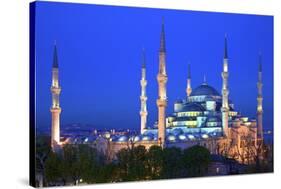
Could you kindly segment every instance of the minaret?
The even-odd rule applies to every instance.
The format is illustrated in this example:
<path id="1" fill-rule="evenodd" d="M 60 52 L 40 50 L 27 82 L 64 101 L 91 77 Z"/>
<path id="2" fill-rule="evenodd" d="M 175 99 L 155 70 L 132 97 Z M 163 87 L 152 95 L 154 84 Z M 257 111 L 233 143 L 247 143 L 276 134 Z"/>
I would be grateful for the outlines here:
<path id="1" fill-rule="evenodd" d="M 142 62 L 141 77 L 140 83 L 141 87 L 141 97 L 140 95 L 141 105 L 140 115 L 141 119 L 141 134 L 143 134 L 146 128 L 147 120 L 147 107 L 146 100 L 147 102 L 146 89 L 147 84 L 146 75 L 146 63 L 145 56 L 145 52 L 143 49 L 143 58 Z"/>
<path id="2" fill-rule="evenodd" d="M 51 88 L 52 98 L 52 106 L 50 110 L 51 112 L 52 118 L 51 137 L 51 146 L 53 150 L 54 150 L 57 145 L 60 145 L 60 117 L 61 109 L 59 103 L 59 97 L 61 90 L 60 86 L 59 85 L 59 81 L 58 74 L 59 76 L 58 64 L 57 49 L 56 44 L 55 42 L 54 50 L 52 72 L 52 84 Z"/>
<path id="3" fill-rule="evenodd" d="M 260 52 L 259 57 L 259 61 L 258 78 L 257 86 L 258 90 L 257 105 L 257 127 L 258 125 L 257 131 L 257 135 L 259 140 L 263 140 L 263 113 L 262 100 L 263 102 L 262 89 L 263 86 L 262 81 L 262 57 Z"/>
<path id="4" fill-rule="evenodd" d="M 191 75 L 190 64 L 188 64 L 188 72 L 187 83 L 186 94 L 187 92 L 187 97 L 189 97 L 192 91 L 191 84 Z"/>
<path id="5" fill-rule="evenodd" d="M 168 80 L 166 73 L 166 53 L 165 40 L 164 23 L 164 19 L 162 22 L 162 28 L 160 41 L 159 60 L 159 71 L 157 76 L 158 86 L 158 97 L 157 101 L 158 111 L 158 142 L 161 147 L 165 147 L 165 135 L 166 129 L 165 124 L 166 120 L 165 119 L 166 117 L 165 112 L 167 104 L 166 88 L 167 78 Z"/>
<path id="6" fill-rule="evenodd" d="M 222 115 L 222 121 L 223 133 L 225 137 L 228 137 L 229 133 L 228 124 L 228 117 L 229 109 L 228 98 L 229 94 L 228 83 L 228 75 L 229 77 L 228 68 L 228 60 L 227 43 L 227 38 L 225 34 L 225 43 L 224 52 L 223 67 L 223 71 L 221 75 L 222 75 L 223 82 L 222 89 L 222 105 L 221 109 Z"/>

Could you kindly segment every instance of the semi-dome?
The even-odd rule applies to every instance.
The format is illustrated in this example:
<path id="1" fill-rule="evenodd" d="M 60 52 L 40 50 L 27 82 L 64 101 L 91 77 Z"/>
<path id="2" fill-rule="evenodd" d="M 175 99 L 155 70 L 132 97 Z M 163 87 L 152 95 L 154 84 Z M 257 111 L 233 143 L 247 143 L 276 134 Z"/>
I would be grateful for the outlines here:
<path id="1" fill-rule="evenodd" d="M 186 103 L 182 109 L 183 112 L 195 112 L 200 111 L 198 112 L 205 111 L 205 108 L 201 105 L 197 103 L 188 103 L 187 105 Z"/>
<path id="2" fill-rule="evenodd" d="M 220 96 L 220 95 L 216 89 L 210 86 L 205 83 L 202 84 L 196 88 L 194 89 L 193 90 L 190 96 L 204 96 L 202 95 L 207 96 Z"/>

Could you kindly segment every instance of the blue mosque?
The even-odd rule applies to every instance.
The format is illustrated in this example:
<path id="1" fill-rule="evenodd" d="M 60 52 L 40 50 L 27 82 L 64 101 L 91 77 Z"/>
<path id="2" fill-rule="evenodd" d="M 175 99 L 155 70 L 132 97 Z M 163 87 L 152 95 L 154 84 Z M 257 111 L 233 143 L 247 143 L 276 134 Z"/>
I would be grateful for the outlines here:
<path id="1" fill-rule="evenodd" d="M 59 133 L 61 108 L 59 105 L 59 99 L 60 89 L 58 78 L 58 68 L 56 48 L 55 48 L 53 70 L 53 77 L 51 90 L 53 99 L 53 104 L 51 109 L 52 115 L 52 146 L 63 145 L 67 143 L 75 144 L 80 143 L 91 145 L 109 157 L 113 158 L 118 151 L 123 148 L 129 148 L 133 146 L 142 145 L 148 148 L 154 145 L 158 145 L 163 148 L 175 146 L 181 148 L 187 148 L 194 145 L 202 145 L 209 149 L 212 154 L 227 153 L 233 158 L 240 160 L 245 156 L 247 152 L 245 148 L 246 144 L 251 144 L 254 148 L 263 141 L 263 127 L 262 122 L 263 116 L 262 99 L 262 71 L 261 60 L 259 63 L 257 86 L 258 95 L 257 98 L 257 113 L 256 119 L 252 119 L 239 113 L 234 106 L 233 102 L 229 98 L 229 92 L 228 79 L 229 75 L 228 68 L 228 61 L 227 38 L 225 35 L 223 53 L 221 78 L 222 82 L 222 87 L 220 91 L 216 89 L 208 84 L 205 77 L 202 84 L 194 88 L 192 86 L 191 68 L 188 64 L 188 69 L 186 87 L 186 96 L 174 102 L 174 107 L 167 107 L 167 91 L 166 84 L 168 81 L 168 76 L 166 68 L 166 42 L 165 38 L 164 21 L 161 30 L 159 55 L 159 70 L 157 75 L 158 89 L 158 97 L 156 104 L 158 111 L 157 119 L 154 125 L 150 126 L 147 125 L 147 117 L 149 113 L 146 102 L 147 100 L 146 87 L 148 82 L 146 79 L 146 69 L 145 54 L 142 63 L 140 84 L 141 88 L 140 101 L 140 130 L 139 134 L 135 134 L 117 133 L 113 130 L 100 135 L 96 135 L 86 136 L 81 139 L 68 138 L 65 142 L 60 141 Z M 166 108 L 173 108 L 173 114 L 166 115 Z"/>

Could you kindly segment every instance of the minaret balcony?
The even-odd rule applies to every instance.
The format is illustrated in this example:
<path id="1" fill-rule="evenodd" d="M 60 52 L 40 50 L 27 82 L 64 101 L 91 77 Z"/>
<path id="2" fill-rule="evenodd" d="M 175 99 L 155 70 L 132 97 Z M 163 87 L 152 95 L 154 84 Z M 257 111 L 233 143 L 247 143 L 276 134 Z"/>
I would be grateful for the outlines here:
<path id="1" fill-rule="evenodd" d="M 157 102 L 157 106 L 160 107 L 166 107 L 167 106 L 167 102 L 166 99 L 158 99 Z"/>
<path id="2" fill-rule="evenodd" d="M 140 99 L 142 102 L 147 101 L 147 96 L 140 96 Z"/>
<path id="3" fill-rule="evenodd" d="M 221 110 L 223 112 L 228 112 L 229 110 L 229 108 L 227 107 L 222 107 Z"/>
<path id="4" fill-rule="evenodd" d="M 147 116 L 148 114 L 148 112 L 146 111 L 140 111 L 140 116 Z"/>
<path id="5" fill-rule="evenodd" d="M 53 107 L 49 110 L 53 113 L 60 113 L 61 112 L 61 108 L 59 107 Z"/>
<path id="6" fill-rule="evenodd" d="M 160 83 L 166 83 L 168 78 L 167 77 L 167 76 L 161 73 L 160 72 L 157 76 L 157 81 Z"/>
<path id="7" fill-rule="evenodd" d="M 141 87 L 142 86 L 146 86 L 147 84 L 147 80 L 142 79 L 143 80 L 140 80 Z"/>
<path id="8" fill-rule="evenodd" d="M 61 88 L 59 87 L 51 87 L 51 92 L 55 94 L 60 94 L 61 90 Z"/>
<path id="9" fill-rule="evenodd" d="M 228 96 L 229 95 L 229 91 L 227 89 L 223 89 L 222 92 L 223 97 L 224 96 Z"/>
<path id="10" fill-rule="evenodd" d="M 222 75 L 223 79 L 227 79 L 229 74 L 227 73 L 229 72 L 222 72 Z"/>

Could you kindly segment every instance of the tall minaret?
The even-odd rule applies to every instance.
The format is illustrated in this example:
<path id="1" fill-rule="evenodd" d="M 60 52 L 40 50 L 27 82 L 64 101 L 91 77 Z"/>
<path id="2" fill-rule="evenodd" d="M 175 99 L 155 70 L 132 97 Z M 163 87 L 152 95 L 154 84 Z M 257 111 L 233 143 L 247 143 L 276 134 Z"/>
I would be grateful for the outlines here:
<path id="1" fill-rule="evenodd" d="M 59 103 L 59 97 L 61 90 L 60 86 L 59 85 L 59 80 L 58 73 L 59 75 L 58 65 L 57 48 L 55 42 L 54 50 L 52 72 L 52 84 L 51 88 L 52 98 L 52 106 L 50 110 L 51 112 L 52 118 L 51 137 L 51 146 L 53 150 L 54 150 L 56 146 L 60 144 L 60 117 L 61 109 Z"/>
<path id="2" fill-rule="evenodd" d="M 142 62 L 141 77 L 140 83 L 141 87 L 141 97 L 140 95 L 141 105 L 140 115 L 141 119 L 141 134 L 143 134 L 146 128 L 147 120 L 147 107 L 146 100 L 147 102 L 146 89 L 147 84 L 146 75 L 146 63 L 145 56 L 145 52 L 143 49 L 143 58 Z"/>
<path id="3" fill-rule="evenodd" d="M 191 75 L 190 64 L 188 64 L 188 72 L 187 83 L 186 94 L 187 92 L 187 97 L 189 97 L 192 91 L 191 84 Z"/>
<path id="4" fill-rule="evenodd" d="M 227 43 L 227 38 L 225 34 L 225 43 L 224 52 L 223 67 L 223 71 L 221 75 L 222 75 L 223 82 L 222 89 L 222 105 L 221 109 L 222 115 L 222 123 L 224 136 L 227 137 L 229 136 L 228 121 L 229 106 L 228 101 L 229 92 L 228 85 L 228 75 L 229 77 L 228 68 L 228 60 Z"/>
<path id="5" fill-rule="evenodd" d="M 158 142 L 161 147 L 165 147 L 165 133 L 166 135 L 165 118 L 166 118 L 165 111 L 167 104 L 166 88 L 167 78 L 168 80 L 166 73 L 166 53 L 165 40 L 164 23 L 164 19 L 162 22 L 162 28 L 160 41 L 159 60 L 159 71 L 157 76 L 158 86 L 158 97 L 157 101 L 158 111 Z"/>
<path id="6" fill-rule="evenodd" d="M 262 61 L 261 52 L 259 55 L 259 62 L 258 79 L 257 86 L 258 90 L 257 105 L 257 124 L 258 128 L 257 129 L 257 133 L 258 139 L 263 140 L 263 111 L 262 100 L 263 102 L 262 89 L 263 86 L 262 81 Z"/>

